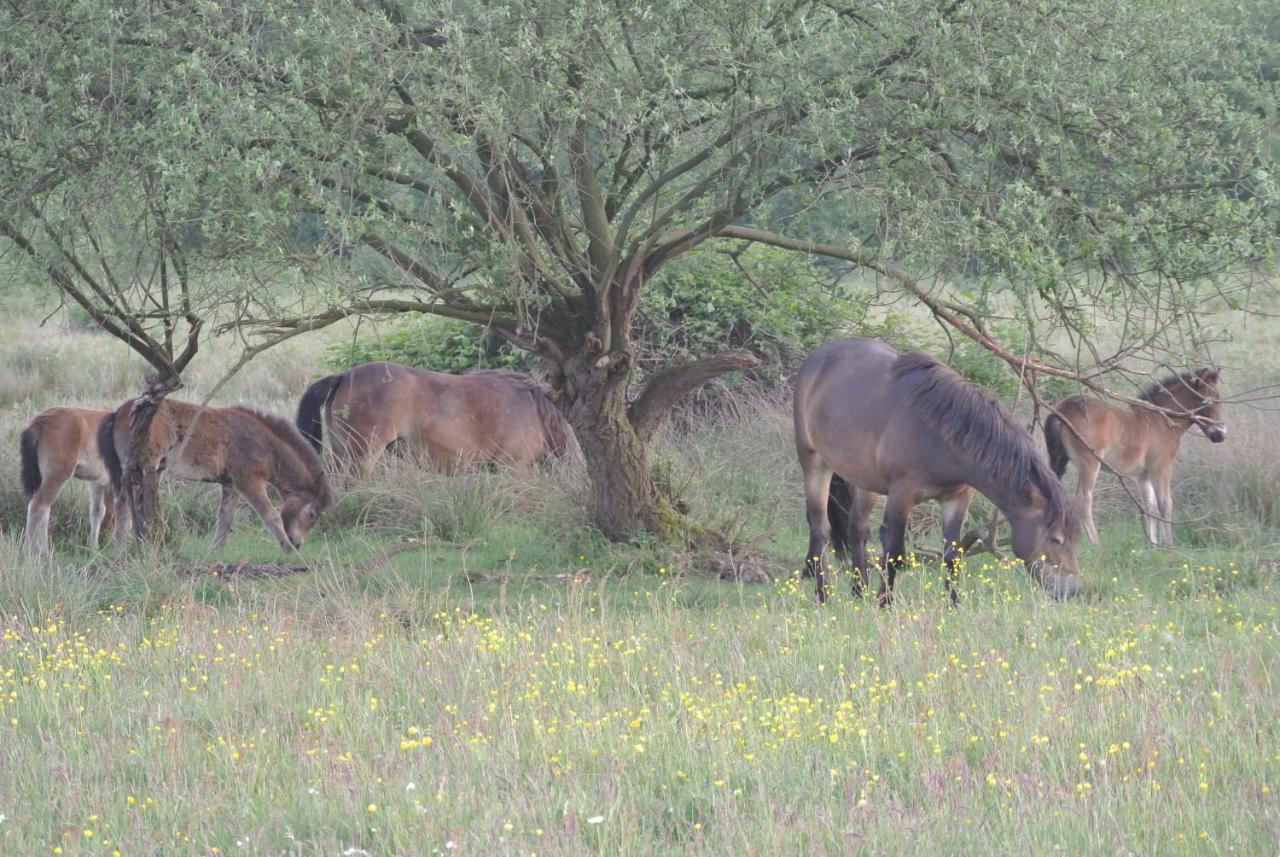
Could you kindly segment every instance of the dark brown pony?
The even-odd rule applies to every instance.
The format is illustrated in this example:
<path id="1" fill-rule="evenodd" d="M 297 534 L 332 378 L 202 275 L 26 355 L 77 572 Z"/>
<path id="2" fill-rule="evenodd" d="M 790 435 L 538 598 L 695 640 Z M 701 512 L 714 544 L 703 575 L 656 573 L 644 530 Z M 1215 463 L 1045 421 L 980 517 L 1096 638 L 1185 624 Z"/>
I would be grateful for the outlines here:
<path id="1" fill-rule="evenodd" d="M 219 483 L 223 489 L 212 546 L 221 546 L 231 528 L 239 498 L 243 496 L 285 551 L 298 549 L 321 514 L 334 500 L 319 457 L 288 420 L 245 407 L 212 407 L 165 399 L 156 410 L 143 455 L 143 465 L 182 480 Z M 122 491 L 122 459 L 130 441 L 133 401 L 128 401 L 101 422 L 98 434 L 99 450 L 110 473 L 116 509 L 116 537 L 121 540 L 130 517 L 129 505 Z M 277 511 L 266 491 L 269 484 L 282 495 L 282 507 Z"/>
<path id="2" fill-rule="evenodd" d="M 888 495 L 880 535 L 886 564 L 879 602 L 887 605 L 905 552 L 905 532 L 910 508 L 931 498 L 940 501 L 948 588 L 953 604 L 958 598 L 954 584 L 958 539 L 975 488 L 990 499 L 1011 522 L 1014 552 L 1038 581 L 1055 596 L 1068 597 L 1079 589 L 1075 549 L 1078 527 L 1072 500 L 1037 453 L 1030 437 L 991 399 L 934 358 L 918 353 L 902 354 L 883 342 L 864 338 L 832 341 L 816 350 L 802 365 L 796 385 L 794 406 L 795 440 L 804 478 L 810 541 L 805 568 L 817 578 L 818 600 L 826 600 L 823 555 L 830 539 L 839 553 L 849 557 L 856 572 L 853 590 L 858 594 L 867 581 L 868 517 L 878 495 Z"/>
<path id="3" fill-rule="evenodd" d="M 1092 512 L 1093 492 L 1102 463 L 1121 475 L 1138 478 L 1144 507 L 1144 531 L 1151 544 L 1173 546 L 1171 480 L 1173 463 L 1185 431 L 1196 424 L 1212 442 L 1219 443 L 1227 439 L 1218 392 L 1219 371 L 1205 368 L 1168 377 L 1148 387 L 1139 398 L 1154 407 L 1119 405 L 1079 395 L 1062 400 L 1045 422 L 1044 431 L 1051 467 L 1062 477 L 1069 461 L 1077 465 L 1077 496 L 1081 507 L 1085 532 L 1096 545 L 1099 539 Z"/>
<path id="4" fill-rule="evenodd" d="M 24 429 L 20 438 L 21 480 L 24 494 L 29 500 L 23 539 L 25 546 L 37 553 L 49 553 L 49 517 L 52 504 L 65 484 L 73 477 L 88 481 L 90 494 L 90 522 L 89 547 L 98 549 L 100 531 L 104 525 L 110 530 L 112 522 L 108 471 L 97 450 L 96 434 L 101 421 L 110 411 L 71 407 L 52 407 L 36 415 Z"/>
<path id="5" fill-rule="evenodd" d="M 541 384 L 528 377 L 505 371 L 481 371 L 463 375 L 444 374 L 392 363 L 373 362 L 316 381 L 303 393 L 295 423 L 317 452 L 322 449 L 322 425 L 326 423 L 336 458 L 355 475 L 366 478 L 386 447 L 398 441 L 441 468 L 473 463 L 496 463 L 527 467 L 548 455 L 562 456 L 568 447 L 571 430 Z"/>

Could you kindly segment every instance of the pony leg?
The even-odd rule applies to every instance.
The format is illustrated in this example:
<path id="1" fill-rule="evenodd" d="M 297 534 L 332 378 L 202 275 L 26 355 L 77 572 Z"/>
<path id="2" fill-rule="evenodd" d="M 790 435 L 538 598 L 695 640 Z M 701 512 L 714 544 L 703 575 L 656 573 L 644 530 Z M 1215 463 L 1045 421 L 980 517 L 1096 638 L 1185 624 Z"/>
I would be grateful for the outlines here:
<path id="1" fill-rule="evenodd" d="M 941 519 L 943 539 L 943 556 L 946 567 L 946 582 L 949 596 L 953 606 L 958 605 L 959 599 L 956 587 L 957 571 L 957 561 L 959 557 L 959 539 L 973 495 L 973 489 L 967 487 L 941 501 Z"/>
<path id="2" fill-rule="evenodd" d="M 1101 545 L 1093 515 L 1093 494 L 1101 465 L 1097 458 L 1091 456 L 1077 467 L 1077 497 L 1083 526 L 1088 537 L 1094 545 Z"/>
<path id="3" fill-rule="evenodd" d="M 216 549 L 222 547 L 225 542 L 227 536 L 233 525 L 236 512 L 239 501 L 239 497 L 232 486 L 224 484 L 221 488 L 221 493 L 214 534 L 211 547 Z"/>
<path id="4" fill-rule="evenodd" d="M 129 537 L 132 527 L 132 512 L 128 499 L 123 490 L 118 491 L 112 490 L 111 495 L 111 502 L 114 512 L 114 526 L 112 532 L 112 539 L 119 545 L 123 545 Z"/>
<path id="5" fill-rule="evenodd" d="M 102 482 L 101 487 L 103 502 L 103 517 L 99 527 L 100 540 L 103 533 L 110 534 L 114 533 L 116 518 L 116 506 L 114 500 L 114 494 L 108 482 Z"/>
<path id="6" fill-rule="evenodd" d="M 805 564 L 805 575 L 816 577 L 816 593 L 819 603 L 825 603 L 827 596 L 824 574 L 823 556 L 830 540 L 830 526 L 827 511 L 832 470 L 819 460 L 815 454 L 809 462 L 804 462 L 806 511 L 810 534 L 809 544 Z"/>
<path id="7" fill-rule="evenodd" d="M 48 534 L 50 511 L 50 506 L 34 496 L 28 504 L 26 520 L 22 539 L 25 546 L 32 552 L 36 554 L 47 554 L 49 550 L 49 539 Z"/>
<path id="8" fill-rule="evenodd" d="M 330 422 L 335 456 L 340 460 L 339 469 L 349 478 L 367 481 L 386 448 L 398 435 L 392 426 L 370 426 L 367 432 L 362 432 L 346 419 L 341 417 Z"/>
<path id="9" fill-rule="evenodd" d="M 110 490 L 107 484 L 93 481 L 90 485 L 90 530 L 89 545 L 92 551 L 97 551 L 99 547 L 101 530 L 108 513 L 111 502 Z"/>
<path id="10" fill-rule="evenodd" d="M 24 539 L 30 550 L 38 554 L 49 554 L 51 550 L 49 534 L 51 506 L 64 485 L 72 476 L 74 465 L 70 468 L 62 467 L 55 469 L 42 461 L 42 470 L 43 480 L 32 496 L 28 506 Z"/>
<path id="11" fill-rule="evenodd" d="M 1158 514 L 1158 503 L 1155 489 L 1150 479 L 1144 476 L 1140 481 L 1140 488 L 1144 505 L 1143 516 L 1144 532 L 1149 543 L 1154 546 L 1159 546 L 1160 542 Z"/>
<path id="12" fill-rule="evenodd" d="M 267 494 L 265 481 L 257 480 L 251 483 L 236 488 L 258 515 L 269 532 L 276 537 L 277 541 L 286 552 L 294 552 L 296 548 L 285 531 L 280 513 L 272 504 Z"/>
<path id="13" fill-rule="evenodd" d="M 1162 520 L 1158 521 L 1158 531 L 1161 536 L 1160 544 L 1169 547 L 1174 547 L 1173 526 L 1173 501 L 1171 489 L 1171 467 L 1162 472 L 1157 474 L 1154 483 L 1158 511 Z"/>
<path id="14" fill-rule="evenodd" d="M 852 488 L 847 526 L 848 540 L 851 564 L 854 572 L 852 587 L 854 596 L 861 596 L 869 584 L 870 572 L 866 550 L 869 533 L 868 519 L 876 501 L 876 496 L 873 492 Z"/>
<path id="15" fill-rule="evenodd" d="M 885 576 L 878 598 L 878 604 L 882 607 L 890 607 L 897 572 L 905 560 L 905 536 L 908 517 L 912 504 L 910 495 L 892 489 L 886 503 L 885 514 L 880 533 L 884 557 Z"/>

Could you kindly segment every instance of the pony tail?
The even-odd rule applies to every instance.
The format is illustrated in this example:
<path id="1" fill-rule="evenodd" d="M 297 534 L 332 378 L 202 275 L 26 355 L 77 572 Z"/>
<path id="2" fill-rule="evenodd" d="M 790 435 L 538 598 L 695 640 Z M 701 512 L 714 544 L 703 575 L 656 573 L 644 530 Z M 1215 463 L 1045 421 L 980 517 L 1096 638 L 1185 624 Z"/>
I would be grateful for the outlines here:
<path id="1" fill-rule="evenodd" d="M 830 485 L 827 509 L 827 515 L 830 526 L 830 543 L 837 556 L 847 561 L 851 554 L 850 523 L 850 509 L 852 502 L 852 489 L 848 482 L 837 474 L 833 474 Z"/>
<path id="2" fill-rule="evenodd" d="M 36 426 L 32 425 L 24 429 L 20 437 L 20 455 L 21 463 L 20 470 L 22 489 L 26 498 L 30 499 L 40 487 L 42 483 L 42 477 L 39 466 L 38 451 L 39 434 Z"/>
<path id="3" fill-rule="evenodd" d="M 1069 459 L 1069 455 L 1062 438 L 1063 420 L 1056 414 L 1049 414 L 1045 421 L 1043 429 L 1044 433 L 1049 462 L 1054 474 L 1060 478 L 1064 475 Z"/>
<path id="4" fill-rule="evenodd" d="M 97 445 L 99 453 L 107 469 L 111 485 L 114 492 L 118 493 L 122 487 L 123 470 L 114 439 L 114 431 L 117 415 L 115 411 L 102 418 L 97 431 Z"/>
<path id="5" fill-rule="evenodd" d="M 296 427 L 317 453 L 322 452 L 323 412 L 332 399 L 347 373 L 340 373 L 321 378 L 307 388 L 300 400 L 295 420 Z"/>

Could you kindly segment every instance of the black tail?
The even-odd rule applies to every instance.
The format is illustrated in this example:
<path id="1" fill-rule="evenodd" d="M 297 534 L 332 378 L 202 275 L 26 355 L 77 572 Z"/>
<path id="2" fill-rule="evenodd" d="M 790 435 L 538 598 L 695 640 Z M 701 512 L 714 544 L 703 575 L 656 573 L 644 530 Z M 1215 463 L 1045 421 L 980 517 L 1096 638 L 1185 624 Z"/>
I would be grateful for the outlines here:
<path id="1" fill-rule="evenodd" d="M 830 486 L 827 508 L 828 521 L 830 525 L 830 544 L 837 556 L 846 561 L 850 558 L 851 539 L 850 535 L 850 509 L 852 501 L 852 489 L 848 482 L 838 475 L 833 475 Z"/>
<path id="2" fill-rule="evenodd" d="M 29 426 L 22 431 L 20 438 L 20 454 L 21 464 L 20 468 L 22 488 L 26 498 L 30 499 L 42 484 L 42 477 L 39 466 L 38 453 L 38 432 L 34 426 Z"/>
<path id="3" fill-rule="evenodd" d="M 311 444 L 317 453 L 322 452 L 323 411 L 333 397 L 346 374 L 340 373 L 321 378 L 308 387 L 300 400 L 295 421 L 298 430 Z"/>
<path id="4" fill-rule="evenodd" d="M 1050 466 L 1058 477 L 1063 477 L 1069 460 L 1069 455 L 1062 437 L 1063 425 L 1063 420 L 1055 414 L 1050 414 L 1045 420 L 1043 429 Z"/>
<path id="5" fill-rule="evenodd" d="M 101 420 L 97 433 L 97 445 L 99 453 L 107 469 L 113 491 L 118 493 L 121 489 L 123 471 L 114 437 L 114 429 L 116 422 L 116 413 L 112 412 Z"/>

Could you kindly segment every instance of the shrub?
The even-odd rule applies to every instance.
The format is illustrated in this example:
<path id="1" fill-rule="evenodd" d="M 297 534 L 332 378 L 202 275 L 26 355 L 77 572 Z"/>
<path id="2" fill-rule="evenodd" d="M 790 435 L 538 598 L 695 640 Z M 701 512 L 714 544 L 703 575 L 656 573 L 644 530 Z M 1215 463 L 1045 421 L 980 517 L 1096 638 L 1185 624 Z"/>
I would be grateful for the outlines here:
<path id="1" fill-rule="evenodd" d="M 371 335 L 362 336 L 349 342 L 337 343 L 327 349 L 327 362 L 333 369 L 342 370 L 371 361 L 388 361 L 442 372 L 459 373 L 478 368 L 531 368 L 535 361 L 534 357 L 512 346 L 491 330 L 470 323 L 434 316 L 413 313 L 400 318 Z"/>

